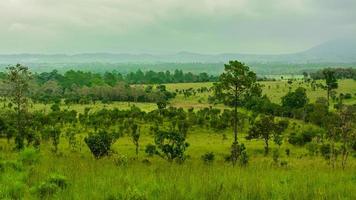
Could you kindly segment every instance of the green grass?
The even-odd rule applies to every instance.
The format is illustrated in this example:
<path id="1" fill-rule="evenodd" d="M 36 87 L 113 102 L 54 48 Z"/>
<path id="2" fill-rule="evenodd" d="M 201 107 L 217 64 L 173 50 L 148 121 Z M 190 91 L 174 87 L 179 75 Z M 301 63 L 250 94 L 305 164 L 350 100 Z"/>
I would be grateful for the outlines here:
<path id="1" fill-rule="evenodd" d="M 56 199 L 108 199 L 112 198 L 133 199 L 356 199 L 354 191 L 356 180 L 356 164 L 355 159 L 351 158 L 349 165 L 344 171 L 339 168 L 333 169 L 322 158 L 308 156 L 305 149 L 284 144 L 280 149 L 281 155 L 280 159 L 289 162 L 285 168 L 273 163 L 271 156 L 262 156 L 263 146 L 262 141 L 245 141 L 240 137 L 247 147 L 250 158 L 249 166 L 243 167 L 238 166 L 234 167 L 228 163 L 224 162 L 224 156 L 228 153 L 231 142 L 231 129 L 225 132 L 228 136 L 228 140 L 222 140 L 222 134 L 207 130 L 204 134 L 200 128 L 191 131 L 188 137 L 190 145 L 187 153 L 191 156 L 184 164 L 170 163 L 157 157 L 147 157 L 141 146 L 138 160 L 134 157 L 134 146 L 129 137 L 120 138 L 114 146 L 114 150 L 121 156 L 114 155 L 100 160 L 95 160 L 84 145 L 80 152 L 71 152 L 66 145 L 66 141 L 62 138 L 60 154 L 56 155 L 51 152 L 49 143 L 42 144 L 39 162 L 19 172 L 9 171 L 5 174 L 0 172 L 0 185 L 14 181 L 20 182 L 24 195 L 24 199 L 34 199 L 38 197 L 30 190 L 41 183 L 54 173 L 63 175 L 68 179 L 69 185 L 66 189 L 61 190 L 52 197 Z M 200 160 L 200 156 L 209 151 L 215 152 L 216 161 L 209 165 L 205 164 Z M 16 160 L 17 156 L 4 141 L 0 141 L 3 147 L 2 154 L 6 154 L 7 159 Z M 152 138 L 145 132 L 141 145 L 152 143 Z M 291 148 L 291 154 L 288 158 L 284 153 L 285 148 Z M 122 165 L 115 164 L 118 158 L 124 161 Z M 151 164 L 143 163 L 143 159 L 148 159 Z M 278 148 L 272 144 L 272 148 Z"/>
<path id="2" fill-rule="evenodd" d="M 263 87 L 263 94 L 265 94 L 270 98 L 272 102 L 277 103 L 281 103 L 281 97 L 285 95 L 289 90 L 289 86 L 286 80 L 280 80 L 278 81 L 265 81 L 259 82 Z M 185 98 L 183 94 L 180 94 L 170 102 L 174 106 L 187 108 L 192 107 L 196 107 L 198 108 L 211 106 L 213 105 L 208 104 L 208 99 L 209 93 L 202 93 L 204 94 L 199 94 Z M 348 80 L 339 80 L 339 88 L 335 91 L 339 94 L 340 93 L 348 93 L 352 94 L 352 99 L 345 100 L 344 103 L 349 104 L 356 104 L 356 80 L 346 79 Z M 326 97 L 326 91 L 322 89 L 317 88 L 314 92 L 309 84 L 305 83 L 301 80 L 293 81 L 292 87 L 292 91 L 299 87 L 303 87 L 306 88 L 308 97 L 310 102 L 315 102 L 316 99 L 320 97 Z M 167 89 L 172 91 L 192 88 L 197 89 L 201 87 L 211 87 L 213 83 L 178 83 L 176 84 L 167 84 Z M 223 108 L 220 104 L 218 107 Z M 320 80 L 319 83 L 323 83 Z"/>
<path id="3" fill-rule="evenodd" d="M 61 141 L 58 154 L 51 153 L 51 141 L 42 142 L 39 154 L 39 161 L 33 165 L 24 164 L 19 160 L 20 154 L 13 151 L 14 143 L 8 144 L 5 139 L 0 139 L 0 199 L 40 199 L 34 190 L 53 173 L 64 175 L 68 181 L 68 187 L 58 191 L 47 199 L 195 199 L 333 199 L 356 199 L 356 156 L 351 154 L 346 169 L 342 170 L 339 164 L 333 170 L 321 156 L 310 156 L 305 147 L 292 146 L 285 140 L 280 148 L 270 142 L 270 155 L 263 156 L 264 143 L 260 140 L 245 140 L 246 130 L 240 130 L 239 141 L 246 145 L 250 163 L 246 167 L 232 165 L 224 161 L 224 157 L 229 154 L 232 138 L 232 130 L 216 131 L 201 127 L 193 127 L 189 130 L 187 141 L 191 144 L 186 152 L 190 156 L 184 164 L 170 163 L 158 157 L 148 157 L 143 150 L 146 145 L 154 142 L 152 137 L 149 133 L 149 125 L 141 123 L 141 130 L 142 136 L 140 140 L 139 158 L 136 159 L 134 145 L 128 136 L 121 137 L 113 146 L 114 155 L 99 160 L 95 160 L 82 140 L 80 147 L 74 152 L 70 151 L 66 137 L 61 137 Z M 81 105 L 62 106 L 61 108 L 74 109 L 82 113 L 86 107 L 90 107 L 93 111 L 103 108 L 129 109 L 131 105 L 135 105 L 145 111 L 156 109 L 156 103 L 138 103 L 118 102 L 109 104 Z M 193 107 L 198 108 L 213 106 L 207 103 L 209 92 L 186 98 L 180 94 L 170 102 L 172 106 L 187 108 Z M 285 80 L 275 82 L 260 82 L 264 85 L 264 93 L 270 97 L 274 102 L 279 103 L 281 96 L 288 92 Z M 346 103 L 356 103 L 356 82 L 352 80 L 340 80 L 338 92 L 351 93 L 354 97 Z M 195 88 L 205 86 L 209 87 L 213 83 L 184 83 L 182 84 L 167 84 L 168 90 Z M 313 91 L 307 86 L 308 97 L 314 102 L 316 98 L 325 96 L 325 91 L 321 90 Z M 208 152 L 215 152 L 215 161 L 209 165 L 203 163 L 201 156 Z M 49 111 L 51 105 L 33 104 L 31 109 Z M 279 149 L 280 159 L 278 163 L 274 163 L 272 157 L 272 149 Z M 296 120 L 292 120 L 303 127 L 311 126 Z M 286 148 L 291 150 L 290 157 L 285 154 Z M 87 132 L 80 132 L 81 139 L 86 136 Z M 288 162 L 287 166 L 281 166 L 280 161 Z M 293 89 L 300 85 L 293 83 Z M 227 108 L 222 105 L 217 105 L 218 108 Z M 223 140 L 223 133 L 227 138 Z"/>

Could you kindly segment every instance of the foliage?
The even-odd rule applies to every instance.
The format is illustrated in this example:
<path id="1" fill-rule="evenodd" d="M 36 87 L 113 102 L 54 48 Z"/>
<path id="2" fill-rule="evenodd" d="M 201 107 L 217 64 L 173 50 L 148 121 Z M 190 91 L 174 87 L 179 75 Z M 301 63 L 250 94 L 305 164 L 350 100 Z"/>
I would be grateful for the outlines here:
<path id="1" fill-rule="evenodd" d="M 108 155 L 109 153 L 114 140 L 113 141 L 112 135 L 110 135 L 107 131 L 103 130 L 100 130 L 96 133 L 90 133 L 84 140 L 87 145 L 94 156 L 97 159 L 101 158 Z"/>
<path id="2" fill-rule="evenodd" d="M 250 71 L 249 67 L 242 63 L 238 61 L 229 61 L 229 64 L 225 64 L 225 68 L 224 73 L 221 74 L 219 78 L 219 83 L 216 84 L 214 90 L 215 98 L 234 107 L 234 112 L 233 116 L 234 120 L 234 138 L 233 143 L 234 143 L 233 147 L 238 146 L 237 125 L 238 127 L 237 113 L 238 99 L 244 97 L 250 97 L 256 94 L 260 96 L 261 92 L 260 86 L 256 83 L 257 77 L 254 72 Z M 237 162 L 238 157 L 232 159 L 233 163 Z M 237 156 L 240 154 L 233 153 L 232 156 Z M 231 151 L 233 152 L 237 150 L 237 149 Z"/>
<path id="3" fill-rule="evenodd" d="M 289 92 L 284 96 L 282 98 L 282 106 L 294 109 L 302 108 L 307 104 L 308 100 L 306 93 L 306 89 L 301 87 L 299 87 L 293 92 Z"/>
<path id="4" fill-rule="evenodd" d="M 62 175 L 58 174 L 51 174 L 48 179 L 42 182 L 37 186 L 32 188 L 32 192 L 42 199 L 51 197 L 56 194 L 59 190 L 65 189 L 68 185 L 68 181 L 66 177 Z"/>
<path id="5" fill-rule="evenodd" d="M 27 67 L 20 64 L 16 64 L 18 65 L 8 67 L 7 77 L 6 81 L 7 85 L 7 96 L 10 98 L 10 102 L 15 105 L 14 110 L 16 113 L 16 128 L 17 130 L 15 140 L 17 149 L 21 149 L 24 148 L 24 140 L 26 136 L 26 130 L 27 114 L 29 87 L 29 82 L 31 79 L 31 73 Z"/>
<path id="6" fill-rule="evenodd" d="M 201 156 L 201 158 L 204 162 L 208 164 L 213 162 L 215 159 L 215 154 L 212 152 L 208 152 L 206 153 Z"/>
<path id="7" fill-rule="evenodd" d="M 185 152 L 189 145 L 190 144 L 185 141 L 186 139 L 186 135 L 178 131 L 174 130 L 162 131 L 164 130 L 157 130 L 155 134 L 155 143 L 157 147 L 157 149 L 156 154 L 165 159 L 166 159 L 171 162 L 175 160 L 180 161 L 184 161 L 185 157 Z"/>
<path id="8" fill-rule="evenodd" d="M 246 138 L 249 139 L 256 139 L 261 138 L 264 140 L 265 146 L 265 154 L 266 156 L 269 152 L 269 141 L 272 137 L 273 138 L 275 143 L 279 145 L 281 145 L 282 139 L 281 135 L 284 130 L 288 127 L 288 121 L 283 121 L 275 122 L 275 120 L 274 116 L 271 116 L 261 115 L 260 118 L 253 123 L 248 135 Z"/>
<path id="9" fill-rule="evenodd" d="M 21 151 L 20 151 L 18 159 L 20 162 L 26 165 L 31 165 L 35 164 L 39 162 L 40 156 L 38 150 L 35 149 L 30 147 L 31 148 L 25 148 Z"/>

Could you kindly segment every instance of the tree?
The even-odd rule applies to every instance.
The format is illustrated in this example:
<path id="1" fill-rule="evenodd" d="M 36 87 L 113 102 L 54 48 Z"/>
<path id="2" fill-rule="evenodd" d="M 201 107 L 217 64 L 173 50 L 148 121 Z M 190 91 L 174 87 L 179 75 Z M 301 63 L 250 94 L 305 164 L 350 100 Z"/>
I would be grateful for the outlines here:
<path id="1" fill-rule="evenodd" d="M 26 125 L 28 109 L 29 82 L 32 77 L 31 73 L 27 67 L 20 64 L 13 66 L 9 66 L 7 69 L 7 77 L 6 81 L 8 85 L 8 91 L 7 95 L 9 96 L 11 102 L 14 106 L 14 109 L 16 113 L 16 128 L 17 130 L 15 138 L 16 148 L 21 150 L 24 146 L 24 142 L 26 131 Z"/>
<path id="2" fill-rule="evenodd" d="M 220 100 L 224 102 L 228 102 L 234 109 L 234 116 L 233 114 L 234 121 L 233 125 L 234 129 L 234 138 L 232 148 L 238 148 L 238 132 L 237 125 L 238 127 L 237 110 L 238 104 L 239 99 L 244 97 L 248 95 L 252 91 L 257 89 L 261 87 L 256 83 L 257 79 L 255 72 L 250 71 L 249 67 L 242 63 L 238 61 L 230 61 L 229 64 L 225 64 L 225 71 L 220 75 L 219 79 L 219 83 L 215 85 L 214 90 L 215 88 L 215 97 Z M 231 157 L 234 165 L 238 158 L 239 154 L 232 153 L 232 157 Z M 235 149 L 233 149 L 232 152 L 240 152 Z"/>
<path id="3" fill-rule="evenodd" d="M 299 87 L 293 92 L 289 92 L 284 96 L 282 98 L 282 103 L 283 107 L 286 107 L 294 109 L 302 108 L 308 103 L 308 99 L 306 93 L 306 89 L 301 87 Z"/>
<path id="4" fill-rule="evenodd" d="M 133 142 L 135 146 L 135 149 L 136 157 L 138 157 L 139 144 L 140 134 L 140 130 L 137 124 L 135 124 L 135 123 L 131 125 L 131 137 Z"/>
<path id="5" fill-rule="evenodd" d="M 340 109 L 340 114 L 339 112 L 340 118 L 340 136 L 342 145 L 341 146 L 342 163 L 341 163 L 343 168 L 345 168 L 348 157 L 353 145 L 356 140 L 356 122 L 355 124 L 356 118 L 356 106 L 349 106 L 343 105 Z"/>
<path id="6" fill-rule="evenodd" d="M 330 107 L 330 97 L 333 91 L 334 90 L 338 88 L 338 85 L 337 80 L 335 76 L 335 71 L 329 69 L 325 69 L 324 71 L 323 69 L 323 73 L 326 85 L 325 84 L 324 88 L 327 92 L 328 107 L 329 105 Z"/>
<path id="7" fill-rule="evenodd" d="M 84 140 L 87 145 L 94 156 L 97 159 L 101 158 L 108 155 L 110 151 L 112 145 L 114 141 L 114 139 L 111 134 L 104 130 L 101 130 L 96 133 L 92 134 L 94 133 L 89 134 Z"/>
<path id="8" fill-rule="evenodd" d="M 167 104 L 167 103 L 164 99 L 163 101 L 159 101 L 158 100 L 157 105 L 160 115 L 162 115 L 162 111 L 166 108 Z"/>
<path id="9" fill-rule="evenodd" d="M 179 161 L 183 161 L 185 158 L 185 154 L 184 156 L 185 151 L 189 145 L 190 144 L 185 141 L 186 140 L 186 136 L 178 131 L 171 129 L 173 130 L 166 131 L 160 130 L 156 130 L 155 135 L 155 143 L 157 147 L 157 149 L 155 153 L 161 157 L 171 162 L 178 159 Z"/>
<path id="10" fill-rule="evenodd" d="M 273 138 L 276 144 L 280 145 L 282 140 L 281 139 L 281 134 L 288 126 L 288 122 L 284 121 L 275 122 L 275 120 L 274 116 L 270 116 L 262 115 L 259 120 L 256 121 L 252 126 L 247 137 L 247 139 L 254 139 L 261 138 L 264 140 L 265 144 L 265 155 L 268 155 L 269 151 L 269 141 L 272 137 Z"/>

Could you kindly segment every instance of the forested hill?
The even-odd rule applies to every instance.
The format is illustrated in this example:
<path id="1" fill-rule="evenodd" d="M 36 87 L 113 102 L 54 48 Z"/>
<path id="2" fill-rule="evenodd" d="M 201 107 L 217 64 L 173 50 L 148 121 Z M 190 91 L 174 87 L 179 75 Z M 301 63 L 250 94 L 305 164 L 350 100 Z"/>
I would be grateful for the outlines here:
<path id="1" fill-rule="evenodd" d="M 4 70 L 7 65 L 18 63 L 29 66 L 33 72 L 49 72 L 55 69 L 61 72 L 64 72 L 72 69 L 77 70 L 97 72 L 116 71 L 124 74 L 135 71 L 139 69 L 146 71 L 150 70 L 157 71 L 173 71 L 177 69 L 197 74 L 203 72 L 215 75 L 220 74 L 223 70 L 224 63 L 226 63 L 230 60 L 239 60 L 249 65 L 252 70 L 261 75 L 301 74 L 305 71 L 309 72 L 324 68 L 351 67 L 356 67 L 356 39 L 342 39 L 324 43 L 304 51 L 295 53 L 270 55 L 246 54 L 231 53 L 225 54 L 202 54 L 187 52 L 181 52 L 174 54 L 146 54 L 104 53 L 92 53 L 68 55 L 66 54 L 14 54 L 0 55 L 0 70 Z"/>

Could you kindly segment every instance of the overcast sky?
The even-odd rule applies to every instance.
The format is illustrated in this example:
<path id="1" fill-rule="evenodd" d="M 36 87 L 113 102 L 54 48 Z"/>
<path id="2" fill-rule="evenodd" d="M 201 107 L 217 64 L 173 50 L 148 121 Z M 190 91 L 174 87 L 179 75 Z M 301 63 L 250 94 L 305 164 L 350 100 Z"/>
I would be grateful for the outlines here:
<path id="1" fill-rule="evenodd" d="M 301 51 L 329 40 L 346 37 L 353 37 L 356 33 L 356 0 L 0 0 L 0 53 L 69 53 L 96 52 L 157 53 L 172 53 L 182 51 L 188 51 L 202 53 L 285 53 Z"/>

